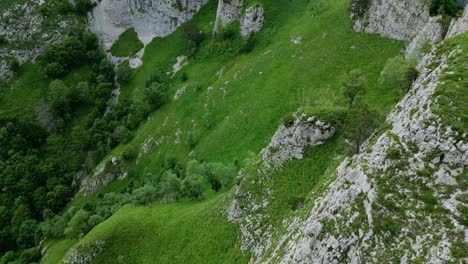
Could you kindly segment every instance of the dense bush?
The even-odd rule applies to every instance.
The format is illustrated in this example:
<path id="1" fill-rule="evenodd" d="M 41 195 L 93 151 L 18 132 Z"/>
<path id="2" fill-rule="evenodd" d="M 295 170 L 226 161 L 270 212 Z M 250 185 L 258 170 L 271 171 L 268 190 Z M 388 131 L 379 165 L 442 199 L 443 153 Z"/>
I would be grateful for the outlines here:
<path id="1" fill-rule="evenodd" d="M 385 83 L 389 85 L 396 86 L 400 87 L 405 93 L 410 88 L 412 84 L 416 79 L 419 73 L 416 68 L 415 64 L 411 62 L 406 60 L 401 56 L 396 56 L 396 57 L 389 59 L 386 64 L 381 74 L 380 78 L 381 82 Z"/>
<path id="2" fill-rule="evenodd" d="M 362 145 L 367 138 L 372 135 L 376 128 L 382 123 L 382 119 L 378 112 L 374 111 L 370 109 L 365 105 L 356 109 L 350 110 L 343 128 L 344 135 L 347 140 L 351 142 L 353 150 L 356 154 L 360 153 Z"/>
<path id="3" fill-rule="evenodd" d="M 153 82 L 150 86 L 146 87 L 144 91 L 143 92 L 146 100 L 150 106 L 152 110 L 155 110 L 161 107 L 166 101 L 167 96 L 166 92 L 167 88 L 165 84 L 157 82 Z"/>
<path id="4" fill-rule="evenodd" d="M 129 67 L 128 63 L 127 63 L 119 65 L 117 71 L 117 79 L 119 83 L 128 83 L 132 78 L 133 73 L 131 68 Z"/>
<path id="5" fill-rule="evenodd" d="M 72 66 L 80 65 L 88 60 L 88 54 L 95 53 L 98 47 L 98 40 L 95 34 L 77 29 L 70 29 L 70 33 L 59 43 L 49 45 L 46 49 L 44 55 L 44 61 L 46 65 L 46 72 L 50 77 L 55 77 L 63 75 L 69 71 Z"/>

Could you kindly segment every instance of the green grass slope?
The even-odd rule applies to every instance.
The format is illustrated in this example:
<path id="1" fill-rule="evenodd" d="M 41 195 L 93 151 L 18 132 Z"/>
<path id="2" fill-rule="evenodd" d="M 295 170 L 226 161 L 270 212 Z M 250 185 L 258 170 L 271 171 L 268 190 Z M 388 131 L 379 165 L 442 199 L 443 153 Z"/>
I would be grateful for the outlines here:
<path id="1" fill-rule="evenodd" d="M 160 143 L 151 147 L 149 152 L 141 156 L 137 162 L 128 163 L 129 179 L 142 179 L 147 172 L 159 173 L 163 158 L 168 155 L 175 156 L 181 161 L 192 159 L 230 163 L 237 159 L 241 161 L 265 147 L 284 116 L 303 106 L 312 112 L 330 109 L 340 109 L 346 106 L 339 89 L 342 75 L 356 68 L 362 69 L 369 83 L 369 90 L 362 100 L 385 115 L 402 95 L 398 89 L 384 86 L 378 83 L 379 74 L 388 58 L 396 56 L 404 46 L 401 42 L 385 39 L 378 36 L 353 32 L 347 12 L 348 1 L 342 0 L 321 1 L 312 3 L 307 0 L 257 0 L 245 1 L 246 5 L 259 4 L 265 8 L 266 23 L 262 31 L 256 35 L 256 45 L 252 52 L 235 56 L 223 56 L 206 59 L 189 59 L 188 64 L 175 77 L 170 89 L 171 94 L 184 87 L 186 91 L 178 100 L 172 101 L 151 115 L 145 123 L 136 131 L 132 141 L 113 150 L 110 156 L 118 155 L 128 148 L 140 148 L 151 139 Z M 239 249 L 240 230 L 233 224 L 227 223 L 223 213 L 223 194 L 200 201 L 144 207 L 126 206 L 85 236 L 82 241 L 105 240 L 107 244 L 95 263 L 113 263 L 121 255 L 125 263 L 217 263 L 248 262 Z M 337 141 L 328 143 L 309 154 L 307 159 L 293 163 L 275 176 L 278 180 L 272 186 L 276 192 L 278 218 L 271 221 L 278 222 L 288 211 L 288 199 L 293 196 L 303 196 L 319 182 L 327 169 L 335 164 L 332 159 L 337 152 L 338 145 Z M 187 53 L 187 46 L 181 28 L 173 34 L 164 38 L 157 38 L 147 46 L 143 57 L 144 65 L 137 70 L 134 80 L 122 87 L 121 98 L 141 100 L 146 78 L 158 68 L 169 69 L 176 61 L 176 57 Z M 191 22 L 206 32 L 210 30 L 216 14 L 216 1 L 211 0 Z M 123 188 L 117 181 L 107 188 L 113 190 Z M 179 77 L 183 71 L 190 77 L 185 83 Z M 96 199 L 95 195 L 88 198 L 80 196 L 80 204 L 87 199 Z M 291 40 L 301 38 L 301 45 L 295 45 Z M 195 138 L 196 144 L 187 144 L 189 138 Z M 52 245 L 49 254 L 55 255 L 54 249 Z"/>
<path id="2" fill-rule="evenodd" d="M 130 28 L 121 34 L 114 44 L 112 46 L 110 50 L 111 54 L 115 56 L 120 57 L 134 56 L 137 52 L 143 48 L 143 44 L 138 38 L 138 36 L 134 29 L 135 28 Z"/>

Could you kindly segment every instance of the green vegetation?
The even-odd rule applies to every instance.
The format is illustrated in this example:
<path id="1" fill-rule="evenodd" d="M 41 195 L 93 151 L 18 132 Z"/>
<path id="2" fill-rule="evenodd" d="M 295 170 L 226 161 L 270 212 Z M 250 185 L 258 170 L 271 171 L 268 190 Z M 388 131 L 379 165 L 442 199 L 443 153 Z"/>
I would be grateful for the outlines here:
<path id="1" fill-rule="evenodd" d="M 134 56 L 140 50 L 144 47 L 143 43 L 139 40 L 138 36 L 134 29 L 135 28 L 130 28 L 121 34 L 119 37 L 112 46 L 110 50 L 110 51 L 113 56 L 122 57 Z"/>
<path id="2" fill-rule="evenodd" d="M 439 115 L 441 119 L 447 126 L 451 126 L 458 134 L 458 138 L 463 138 L 462 134 L 468 130 L 468 110 L 467 106 L 468 94 L 466 90 L 468 86 L 468 54 L 468 35 L 467 33 L 449 39 L 440 44 L 439 49 L 439 55 L 448 54 L 454 50 L 461 50 L 457 55 L 451 58 L 451 65 L 444 70 L 444 74 L 441 78 L 442 82 L 439 83 L 434 95 L 437 99 L 438 104 L 434 107 L 433 111 Z"/>
<path id="3" fill-rule="evenodd" d="M 84 37 L 78 35 L 52 48 L 49 54 L 59 54 L 43 58 L 49 64 L 62 65 L 64 70 L 58 81 L 46 76 L 37 65 L 24 64 L 13 83 L 15 87 L 1 98 L 0 114 L 8 117 L 17 116 L 35 120 L 35 104 L 41 100 L 53 110 L 53 120 L 63 119 L 63 125 L 58 134 L 32 137 L 64 146 L 79 146 L 79 158 L 64 154 L 63 150 L 41 142 L 39 150 L 47 147 L 46 156 L 56 152 L 58 165 L 65 164 L 61 175 L 67 175 L 65 185 L 69 186 L 72 171 L 79 170 L 88 152 L 95 163 L 122 155 L 128 175 L 125 180 L 114 182 L 89 196 L 78 195 L 66 211 L 61 211 L 65 204 L 54 205 L 53 215 L 47 206 L 33 209 L 39 228 L 38 237 L 46 237 L 49 250 L 44 261 L 55 264 L 81 235 L 81 242 L 106 241 L 105 249 L 96 260 L 98 264 L 111 260 L 126 263 L 153 263 L 247 262 L 248 256 L 239 252 L 239 231 L 237 225 L 228 223 L 222 211 L 225 207 L 224 194 L 233 184 L 233 177 L 238 168 L 250 164 L 251 153 L 258 153 L 268 142 L 284 116 L 303 106 L 314 113 L 324 113 L 324 120 L 336 122 L 350 103 L 341 91 L 342 83 L 339 77 L 361 68 L 359 83 L 365 78 L 367 85 L 366 93 L 359 92 L 359 101 L 382 114 L 387 113 L 401 96 L 401 91 L 389 85 L 379 83 L 378 79 L 387 59 L 397 55 L 404 43 L 352 31 L 347 13 L 348 2 L 338 0 L 322 1 L 319 6 L 306 0 L 246 1 L 247 5 L 255 2 L 263 6 L 267 17 L 264 29 L 253 37 L 241 38 L 235 23 L 211 37 L 212 22 L 215 18 L 217 1 L 211 1 L 186 25 L 165 38 L 156 38 L 146 47 L 142 66 L 129 75 L 128 68 L 117 69 L 117 77 L 121 85 L 121 95 L 118 104 L 108 103 L 113 87 L 114 73 L 109 62 L 98 55 L 87 57 L 86 66 L 70 52 L 76 47 L 82 50 Z M 306 203 L 309 191 L 326 179 L 326 171 L 336 165 L 332 158 L 341 153 L 343 137 L 339 137 L 309 152 L 306 159 L 292 163 L 276 174 L 271 184 L 275 198 L 272 223 L 279 227 L 281 218 Z M 126 38 L 122 34 L 111 52 L 136 51 L 135 34 L 126 32 Z M 67 203 L 70 190 L 44 185 L 49 196 L 59 203 Z M 189 56 L 188 65 L 172 77 L 168 74 L 179 55 Z M 21 227 L 27 211 L 20 200 L 17 205 L 17 227 Z M 301 45 L 293 44 L 290 39 L 302 37 Z M 56 178 L 48 172 L 44 171 L 44 179 Z M 149 207 L 136 207 L 127 203 L 143 205 L 154 204 Z M 25 98 L 31 102 L 22 109 Z M 173 95 L 183 90 L 176 100 Z M 89 91 L 83 95 L 75 91 Z M 171 202 L 162 205 L 158 201 Z M 33 225 L 25 225 L 24 230 Z"/>
<path id="4" fill-rule="evenodd" d="M 401 56 L 397 56 L 388 60 L 382 72 L 380 78 L 381 82 L 392 86 L 397 86 L 401 88 L 405 93 L 409 90 L 412 84 L 417 78 L 419 74 L 418 70 L 416 68 L 416 61 L 410 61 L 406 60 Z"/>

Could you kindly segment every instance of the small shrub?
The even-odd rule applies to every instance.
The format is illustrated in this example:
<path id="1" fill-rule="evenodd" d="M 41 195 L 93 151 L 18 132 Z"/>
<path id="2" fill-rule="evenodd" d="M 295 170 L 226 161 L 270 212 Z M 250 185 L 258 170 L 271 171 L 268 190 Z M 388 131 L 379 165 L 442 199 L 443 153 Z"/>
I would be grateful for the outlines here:
<path id="1" fill-rule="evenodd" d="M 75 0 L 75 7 L 74 5 L 75 12 L 81 15 L 85 15 L 90 11 L 96 6 L 96 3 L 94 3 L 89 0 Z"/>
<path id="2" fill-rule="evenodd" d="M 286 127 L 290 127 L 294 124 L 295 118 L 293 114 L 290 114 L 286 115 L 283 119 L 283 125 Z"/>
<path id="3" fill-rule="evenodd" d="M 152 110 L 156 110 L 162 106 L 166 101 L 166 87 L 165 85 L 161 83 L 155 82 L 150 86 L 145 88 L 143 92 L 146 100 L 152 109 Z"/>
<path id="4" fill-rule="evenodd" d="M 388 159 L 395 160 L 400 158 L 401 156 L 400 150 L 396 147 L 395 146 L 391 146 L 388 150 L 386 156 Z"/>
<path id="5" fill-rule="evenodd" d="M 189 78 L 186 72 L 183 72 L 181 75 L 181 80 L 184 82 L 186 82 Z"/>
<path id="6" fill-rule="evenodd" d="M 138 150 L 136 148 L 132 147 L 128 147 L 123 151 L 122 156 L 124 160 L 129 161 L 134 160 L 138 155 Z"/>
<path id="7" fill-rule="evenodd" d="M 290 207 L 290 209 L 295 211 L 296 210 L 300 209 L 304 206 L 305 198 L 303 197 L 291 197 L 288 201 L 288 203 Z"/>
<path id="8" fill-rule="evenodd" d="M 120 64 L 117 70 L 117 78 L 118 82 L 124 84 L 124 83 L 128 83 L 132 78 L 133 73 L 131 68 L 130 68 L 128 64 Z"/>
<path id="9" fill-rule="evenodd" d="M 4 35 L 0 35 L 0 46 L 4 44 L 7 44 L 8 42 L 5 36 Z"/>

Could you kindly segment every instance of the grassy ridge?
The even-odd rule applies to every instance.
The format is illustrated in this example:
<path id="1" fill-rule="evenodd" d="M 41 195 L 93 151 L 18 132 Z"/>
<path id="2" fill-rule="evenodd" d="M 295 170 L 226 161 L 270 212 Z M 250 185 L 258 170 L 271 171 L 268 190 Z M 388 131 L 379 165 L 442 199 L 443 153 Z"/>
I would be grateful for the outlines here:
<path id="1" fill-rule="evenodd" d="M 82 242 L 91 242 L 97 240 L 106 240 L 104 252 L 92 263 L 246 263 L 249 256 L 240 252 L 238 241 L 238 228 L 235 224 L 227 222 L 222 212 L 223 206 L 223 195 L 220 194 L 200 202 L 183 202 L 175 204 L 156 204 L 149 207 L 137 207 L 129 205 L 122 208 L 110 219 L 92 230 Z"/>

